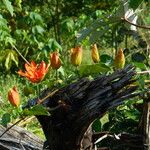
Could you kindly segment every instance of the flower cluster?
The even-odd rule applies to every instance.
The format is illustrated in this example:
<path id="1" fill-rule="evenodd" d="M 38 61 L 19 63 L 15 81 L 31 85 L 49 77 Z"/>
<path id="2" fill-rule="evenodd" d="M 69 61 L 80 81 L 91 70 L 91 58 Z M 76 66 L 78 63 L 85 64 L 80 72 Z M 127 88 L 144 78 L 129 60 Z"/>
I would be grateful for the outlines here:
<path id="1" fill-rule="evenodd" d="M 81 65 L 82 59 L 82 52 L 83 54 L 82 46 L 78 46 L 74 48 L 71 48 L 71 62 L 74 66 L 78 66 Z M 95 45 L 94 43 L 91 47 L 91 56 L 94 63 L 98 63 L 100 60 L 99 52 L 98 51 L 96 43 Z"/>
<path id="2" fill-rule="evenodd" d="M 21 76 L 25 77 L 30 81 L 33 83 L 37 83 L 41 82 L 44 78 L 48 71 L 50 65 L 53 68 L 51 69 L 56 69 L 56 70 L 60 68 L 62 64 L 59 55 L 58 51 L 54 51 L 56 52 L 50 53 L 50 64 L 46 64 L 43 60 L 40 64 L 37 64 L 33 61 L 30 62 L 32 63 L 25 63 L 25 72 L 24 72 L 21 70 L 18 71 L 18 74 Z M 81 65 L 82 59 L 82 46 L 78 46 L 74 48 L 71 48 L 71 62 L 74 66 L 78 66 Z M 95 43 L 92 47 L 91 52 L 92 59 L 94 63 L 98 63 L 100 60 L 98 51 L 97 46 Z"/>
<path id="3" fill-rule="evenodd" d="M 58 50 L 57 50 L 54 52 L 50 53 L 50 64 L 46 64 L 43 60 L 40 64 L 37 64 L 33 61 L 25 63 L 25 71 L 19 70 L 18 73 L 19 75 L 27 78 L 27 79 L 33 83 L 38 83 L 42 81 L 47 73 L 50 67 L 55 70 L 57 71 L 61 66 L 62 65 Z M 77 46 L 73 48 L 71 48 L 71 54 L 70 56 L 72 65 L 77 66 L 81 65 L 83 52 L 82 46 Z M 20 99 L 19 94 L 15 85 L 8 93 L 8 99 L 13 106 L 18 107 L 20 104 Z M 120 69 L 118 68 L 123 68 L 125 64 L 125 57 L 122 49 L 119 49 L 117 54 L 116 55 L 114 60 L 114 64 L 115 68 Z M 91 46 L 91 57 L 94 63 L 99 63 L 100 61 L 100 57 L 96 43 Z"/>

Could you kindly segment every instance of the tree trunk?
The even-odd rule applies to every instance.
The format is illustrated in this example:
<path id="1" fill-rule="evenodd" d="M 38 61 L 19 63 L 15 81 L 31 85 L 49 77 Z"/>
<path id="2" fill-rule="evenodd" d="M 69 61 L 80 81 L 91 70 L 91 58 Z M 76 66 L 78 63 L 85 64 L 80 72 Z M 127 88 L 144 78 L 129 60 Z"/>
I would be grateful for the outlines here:
<path id="1" fill-rule="evenodd" d="M 40 94 L 40 99 L 45 98 L 43 105 L 49 109 L 51 116 L 36 116 L 42 126 L 45 135 L 47 140 L 44 147 L 50 150 L 82 150 L 82 140 L 85 133 L 90 125 L 96 118 L 101 117 L 109 110 L 119 105 L 123 104 L 123 100 L 128 99 L 137 95 L 136 93 L 132 93 L 137 89 L 137 86 L 129 85 L 136 81 L 132 77 L 136 74 L 134 68 L 131 66 L 127 66 L 125 69 L 116 71 L 112 74 L 107 76 L 103 75 L 91 81 L 87 78 L 83 78 L 78 81 L 60 89 L 55 92 L 51 95 L 52 90 L 47 89 Z M 36 98 L 29 101 L 26 107 L 30 107 L 37 104 L 39 100 Z"/>
<path id="2" fill-rule="evenodd" d="M 143 115 L 144 123 L 144 129 L 143 127 L 144 131 L 143 139 L 144 141 L 144 145 L 145 149 L 144 147 L 145 150 L 150 150 L 150 102 L 146 102 L 144 106 L 144 115 L 143 113 L 144 117 Z"/>
<path id="3" fill-rule="evenodd" d="M 150 150 L 150 95 L 148 95 L 147 98 L 144 98 L 145 104 L 144 102 L 143 113 L 143 140 L 144 150 Z"/>

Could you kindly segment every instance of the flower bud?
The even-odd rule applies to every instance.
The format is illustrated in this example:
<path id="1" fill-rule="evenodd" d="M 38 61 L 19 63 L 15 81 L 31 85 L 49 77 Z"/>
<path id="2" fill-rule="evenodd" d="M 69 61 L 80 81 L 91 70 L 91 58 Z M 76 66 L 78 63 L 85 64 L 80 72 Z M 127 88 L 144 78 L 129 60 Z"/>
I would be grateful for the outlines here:
<path id="1" fill-rule="evenodd" d="M 12 106 L 18 107 L 20 104 L 20 99 L 19 94 L 15 85 L 8 93 L 8 99 Z"/>
<path id="2" fill-rule="evenodd" d="M 125 57 L 122 49 L 120 48 L 117 53 L 114 60 L 114 65 L 116 69 L 120 69 L 124 68 L 125 62 Z"/>
<path id="3" fill-rule="evenodd" d="M 71 63 L 75 66 L 79 66 L 81 64 L 82 60 L 82 47 L 81 46 L 77 46 L 77 47 L 71 49 Z"/>
<path id="4" fill-rule="evenodd" d="M 96 44 L 92 45 L 91 51 L 92 49 L 91 53 L 92 59 L 94 63 L 98 63 L 100 60 L 99 53 L 98 52 L 97 45 Z"/>
<path id="5" fill-rule="evenodd" d="M 61 66 L 61 60 L 60 60 L 58 52 L 54 52 L 50 54 L 50 58 L 51 66 L 53 69 L 59 69 Z"/>

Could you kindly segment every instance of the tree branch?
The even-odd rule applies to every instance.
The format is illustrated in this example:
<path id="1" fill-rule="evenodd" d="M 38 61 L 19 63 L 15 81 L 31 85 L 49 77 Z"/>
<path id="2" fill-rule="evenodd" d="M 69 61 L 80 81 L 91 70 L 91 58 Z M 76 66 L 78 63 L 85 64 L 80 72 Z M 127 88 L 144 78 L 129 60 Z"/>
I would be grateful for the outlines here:
<path id="1" fill-rule="evenodd" d="M 139 28 L 148 29 L 150 29 L 150 26 L 147 26 L 135 24 L 130 21 L 125 17 L 124 17 L 120 19 L 130 24 Z"/>

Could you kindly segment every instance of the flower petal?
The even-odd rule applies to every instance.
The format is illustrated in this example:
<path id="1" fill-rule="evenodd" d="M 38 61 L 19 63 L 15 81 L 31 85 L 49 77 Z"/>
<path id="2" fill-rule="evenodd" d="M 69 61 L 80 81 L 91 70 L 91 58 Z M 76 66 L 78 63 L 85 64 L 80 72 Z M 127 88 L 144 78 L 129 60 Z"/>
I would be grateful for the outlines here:
<path id="1" fill-rule="evenodd" d="M 26 76 L 26 72 L 25 74 L 21 69 L 20 71 L 19 69 L 18 74 L 22 76 Z"/>

